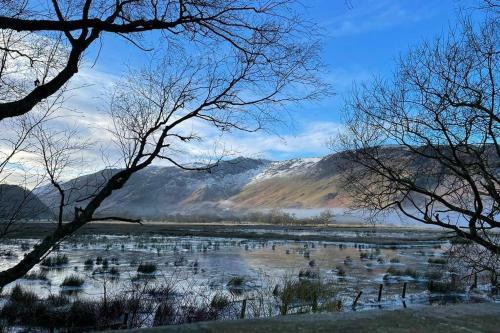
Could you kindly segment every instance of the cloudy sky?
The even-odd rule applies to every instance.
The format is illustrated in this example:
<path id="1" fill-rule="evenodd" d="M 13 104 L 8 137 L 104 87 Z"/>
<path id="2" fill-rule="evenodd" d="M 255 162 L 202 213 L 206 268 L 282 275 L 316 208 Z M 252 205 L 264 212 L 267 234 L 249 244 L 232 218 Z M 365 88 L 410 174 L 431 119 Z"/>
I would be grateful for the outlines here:
<path id="1" fill-rule="evenodd" d="M 444 33 L 448 27 L 456 22 L 461 7 L 470 7 L 472 2 L 461 0 L 424 1 L 418 0 L 312 0 L 303 2 L 306 6 L 300 10 L 310 20 L 317 23 L 323 32 L 324 49 L 322 53 L 323 59 L 327 66 L 326 80 L 332 84 L 336 94 L 319 102 L 290 107 L 284 124 L 272 127 L 270 131 L 265 132 L 244 134 L 240 133 L 218 137 L 215 131 L 208 126 L 195 129 L 199 134 L 208 138 L 205 143 L 199 143 L 197 147 L 191 148 L 195 154 L 208 149 L 214 142 L 223 143 L 224 149 L 229 150 L 234 154 L 280 160 L 298 157 L 313 157 L 325 155 L 329 152 L 326 142 L 341 128 L 340 110 L 343 97 L 354 81 L 366 81 L 374 76 L 385 77 L 390 76 L 395 58 L 404 53 L 412 45 Z M 101 95 L 126 71 L 127 66 L 140 66 L 144 59 L 144 53 L 123 40 L 108 35 L 103 38 L 102 43 L 91 50 L 86 59 L 87 63 L 73 83 L 87 86 L 76 91 L 70 101 L 71 109 L 75 110 L 72 114 L 72 121 L 81 125 L 94 136 L 105 140 L 104 121 Z"/>

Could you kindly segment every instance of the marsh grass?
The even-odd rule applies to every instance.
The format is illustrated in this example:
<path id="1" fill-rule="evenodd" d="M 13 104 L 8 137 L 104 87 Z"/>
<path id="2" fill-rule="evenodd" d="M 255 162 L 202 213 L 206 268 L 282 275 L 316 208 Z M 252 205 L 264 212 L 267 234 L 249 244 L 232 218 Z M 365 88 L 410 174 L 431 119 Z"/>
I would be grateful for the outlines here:
<path id="1" fill-rule="evenodd" d="M 69 260 L 67 256 L 58 254 L 57 256 L 46 257 L 40 264 L 41 266 L 49 268 L 55 268 L 65 266 L 69 264 Z"/>
<path id="2" fill-rule="evenodd" d="M 387 269 L 387 274 L 394 276 L 408 276 L 414 279 L 418 279 L 422 277 L 422 274 L 421 274 L 415 270 L 410 268 L 406 268 L 405 270 L 400 270 L 392 266 Z"/>
<path id="3" fill-rule="evenodd" d="M 230 287 L 242 287 L 244 283 L 245 280 L 244 277 L 240 276 L 236 276 L 236 277 L 231 278 L 227 284 Z"/>
<path id="4" fill-rule="evenodd" d="M 447 281 L 429 280 L 428 285 L 427 283 L 427 288 L 430 292 L 437 293 L 443 293 L 462 292 L 463 288 L 459 285 L 451 281 L 445 280 Z"/>
<path id="5" fill-rule="evenodd" d="M 29 280 L 35 280 L 48 281 L 47 272 L 42 270 L 43 271 L 31 272 L 29 273 L 24 276 L 23 278 Z"/>
<path id="6" fill-rule="evenodd" d="M 320 277 L 319 270 L 307 269 L 301 269 L 299 272 L 299 278 L 306 279 L 319 279 Z"/>
<path id="7" fill-rule="evenodd" d="M 277 286 L 273 292 L 278 303 L 280 315 L 286 315 L 292 313 L 302 313 L 324 311 L 338 311 L 341 307 L 341 302 L 336 299 L 337 291 L 334 284 L 320 279 L 311 280 L 307 279 L 293 279 L 285 277 L 282 281 L 281 285 Z"/>
<path id="8" fill-rule="evenodd" d="M 245 289 L 245 278 L 242 276 L 237 276 L 232 278 L 231 278 L 227 284 L 228 289 L 231 293 L 235 295 L 242 295 Z"/>
<path id="9" fill-rule="evenodd" d="M 137 272 L 143 274 L 152 274 L 156 272 L 157 268 L 156 264 L 152 263 L 140 263 L 137 269 Z"/>
<path id="10" fill-rule="evenodd" d="M 85 281 L 84 280 L 84 279 L 76 275 L 72 275 L 65 277 L 65 278 L 61 284 L 61 287 L 73 287 L 77 288 L 82 287 Z"/>
<path id="11" fill-rule="evenodd" d="M 444 258 L 429 258 L 428 261 L 429 264 L 438 265 L 444 265 L 448 264 L 448 260 Z"/>

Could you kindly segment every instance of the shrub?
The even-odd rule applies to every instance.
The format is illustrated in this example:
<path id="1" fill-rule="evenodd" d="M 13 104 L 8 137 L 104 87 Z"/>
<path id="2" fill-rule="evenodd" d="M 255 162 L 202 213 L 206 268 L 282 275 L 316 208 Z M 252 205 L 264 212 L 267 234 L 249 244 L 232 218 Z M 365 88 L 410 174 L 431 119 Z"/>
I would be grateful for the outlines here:
<path id="1" fill-rule="evenodd" d="M 320 280 L 293 280 L 285 279 L 284 281 L 282 290 L 277 293 L 280 304 L 280 311 L 281 315 L 286 315 L 289 311 L 292 305 L 296 308 L 298 307 L 300 312 L 304 312 L 309 309 L 315 312 L 319 310 L 321 305 L 332 301 L 332 299 L 336 294 L 336 292 L 332 285 L 325 283 Z"/>

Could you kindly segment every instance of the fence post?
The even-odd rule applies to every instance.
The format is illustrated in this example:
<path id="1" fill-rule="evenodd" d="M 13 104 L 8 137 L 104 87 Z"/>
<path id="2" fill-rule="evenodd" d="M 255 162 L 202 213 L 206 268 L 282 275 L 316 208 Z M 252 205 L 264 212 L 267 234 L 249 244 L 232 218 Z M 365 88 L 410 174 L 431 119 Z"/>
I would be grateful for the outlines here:
<path id="1" fill-rule="evenodd" d="M 247 303 L 247 299 L 244 299 L 242 302 L 242 306 L 240 315 L 240 319 L 244 319 L 245 318 L 246 308 Z"/>
<path id="2" fill-rule="evenodd" d="M 383 284 L 381 284 L 379 285 L 378 300 L 376 301 L 380 302 L 381 300 L 382 292 L 383 288 Z"/>
<path id="3" fill-rule="evenodd" d="M 356 297 L 352 305 L 352 307 L 354 310 L 359 299 L 362 294 L 362 291 L 360 291 Z"/>

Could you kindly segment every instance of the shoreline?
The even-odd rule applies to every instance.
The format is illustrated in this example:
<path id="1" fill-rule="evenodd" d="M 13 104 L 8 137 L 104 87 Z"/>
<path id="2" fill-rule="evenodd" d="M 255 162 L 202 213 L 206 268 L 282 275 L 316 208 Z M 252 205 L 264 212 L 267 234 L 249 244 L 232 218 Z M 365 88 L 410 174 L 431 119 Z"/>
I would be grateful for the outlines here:
<path id="1" fill-rule="evenodd" d="M 324 225 L 320 226 L 302 225 L 284 225 L 286 226 L 264 224 L 230 223 L 186 223 L 164 222 L 145 222 L 141 225 L 133 223 L 106 221 L 108 222 L 91 222 L 80 229 L 75 235 L 128 235 L 141 236 L 194 237 L 235 238 L 257 240 L 321 241 L 332 242 L 364 243 L 385 246 L 443 243 L 451 235 L 442 230 L 420 229 L 408 227 L 354 225 Z M 55 223 L 39 222 L 30 222 L 22 225 L 16 230 L 10 233 L 7 238 L 14 239 L 41 238 L 50 233 L 55 227 Z"/>

